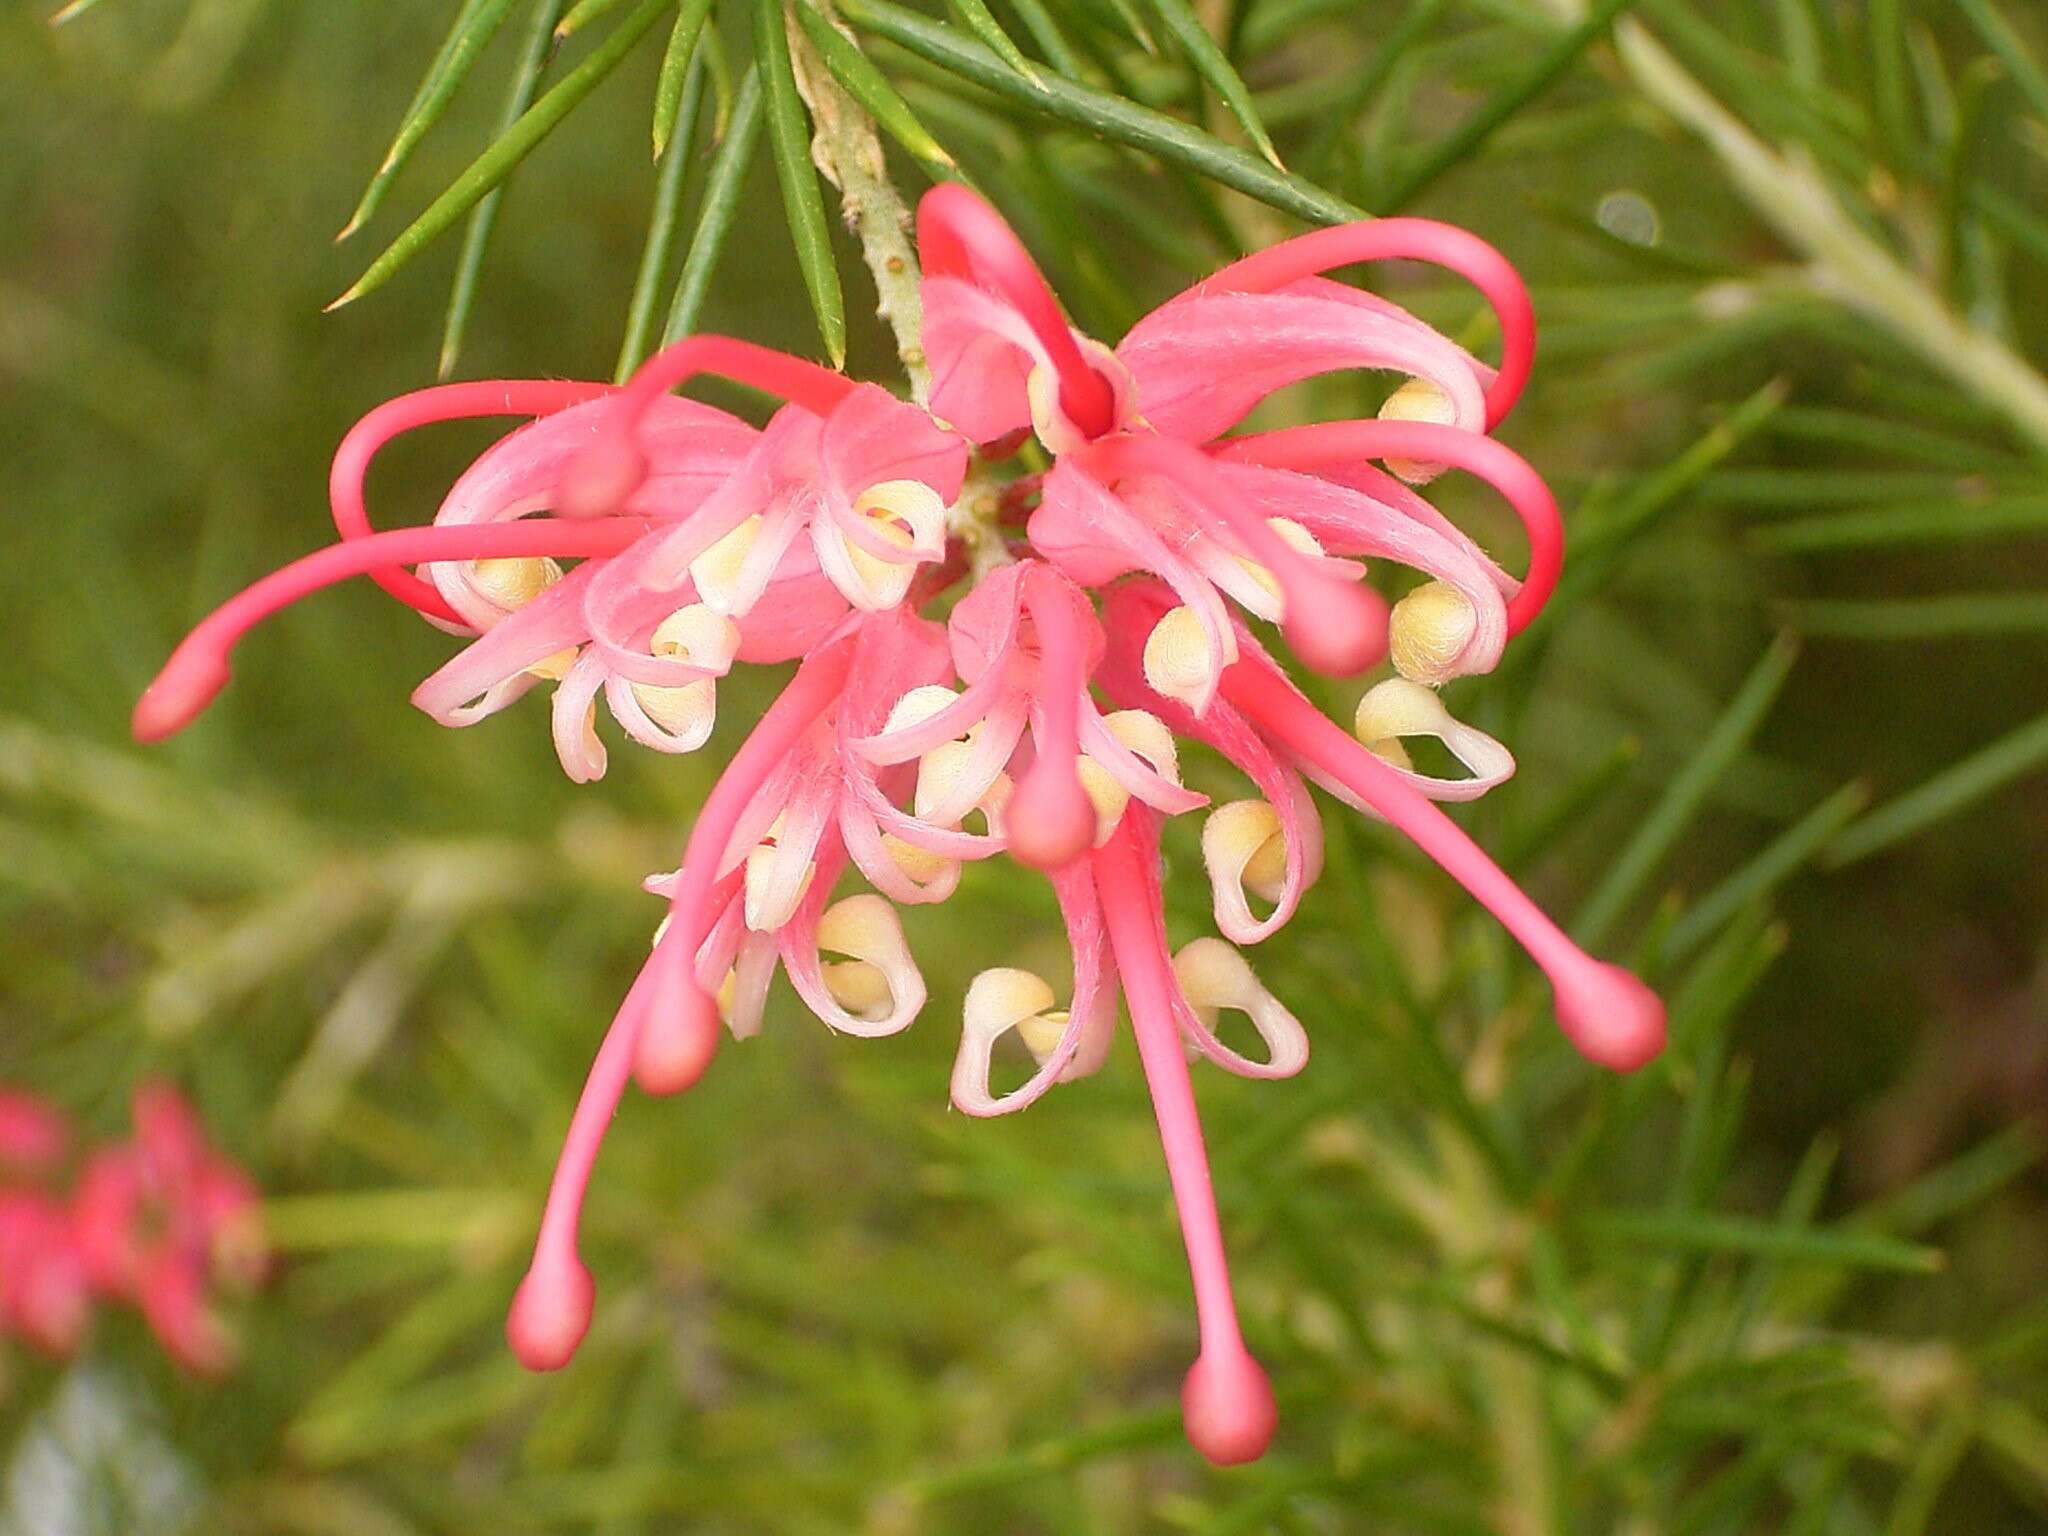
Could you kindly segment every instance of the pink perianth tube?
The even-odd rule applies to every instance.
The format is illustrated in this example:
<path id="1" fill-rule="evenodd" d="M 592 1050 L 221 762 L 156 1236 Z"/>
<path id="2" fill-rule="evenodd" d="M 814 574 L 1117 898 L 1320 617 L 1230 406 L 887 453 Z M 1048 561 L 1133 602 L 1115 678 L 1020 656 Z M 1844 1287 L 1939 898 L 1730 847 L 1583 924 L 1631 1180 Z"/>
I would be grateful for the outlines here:
<path id="1" fill-rule="evenodd" d="M 673 1093 L 695 1081 L 715 1048 L 718 1019 L 716 1004 L 697 981 L 692 964 L 711 924 L 710 897 L 735 826 L 765 782 L 799 739 L 839 696 L 852 660 L 855 639 L 848 635 L 825 645 L 806 659 L 783 692 L 764 714 L 723 772 L 692 825 L 671 902 L 669 931 L 663 940 L 676 946 L 666 958 L 659 952 L 649 965 L 657 977 L 634 1055 L 634 1074 L 646 1092 Z"/>
<path id="2" fill-rule="evenodd" d="M 859 385 L 844 376 L 795 356 L 732 338 L 704 335 L 684 338 L 648 359 L 621 390 L 597 437 L 565 467 L 557 488 L 557 511 L 568 517 L 596 517 L 615 511 L 645 478 L 647 465 L 635 439 L 638 426 L 655 401 L 693 377 L 711 373 L 776 396 L 825 417 Z"/>
<path id="3" fill-rule="evenodd" d="M 1001 215 L 978 194 L 957 183 L 942 183 L 924 194 L 917 211 L 917 243 L 927 276 L 959 277 L 996 291 L 1019 312 L 1044 348 L 1058 377 L 1060 406 L 1078 429 L 1091 440 L 1108 433 L 1115 424 L 1115 394 L 1109 382 L 1086 361 L 1056 300 L 1035 262 Z"/>
<path id="4" fill-rule="evenodd" d="M 1088 684 L 1088 636 L 1063 578 L 1035 563 L 1025 574 L 1022 597 L 1035 629 L 1038 652 L 1034 741 L 1037 756 L 1016 787 L 1002 818 L 1010 852 L 1019 860 L 1040 869 L 1056 869 L 1084 853 L 1097 835 L 1097 815 L 1078 775 L 1078 717 L 1081 698 Z"/>
<path id="5" fill-rule="evenodd" d="M 1120 435 L 1084 450 L 1090 471 L 1109 480 L 1132 474 L 1151 474 L 1166 479 L 1187 495 L 1210 522 L 1224 525 L 1275 577 L 1282 587 L 1284 607 L 1283 628 L 1293 651 L 1317 671 L 1332 676 L 1353 676 L 1383 659 L 1387 649 L 1387 610 L 1384 601 L 1370 587 L 1342 580 L 1315 567 L 1308 557 L 1288 544 L 1263 518 L 1228 495 L 1218 495 L 1204 482 L 1205 456 L 1190 445 L 1155 436 Z"/>
<path id="6" fill-rule="evenodd" d="M 583 558 L 612 556 L 659 526 L 642 518 L 609 518 L 572 524 L 558 519 L 529 519 L 500 523 L 405 528 L 369 535 L 324 548 L 274 571 L 215 610 L 187 635 L 139 699 L 132 716 L 132 732 L 140 742 L 156 742 L 180 730 L 208 705 L 229 680 L 228 654 L 243 635 L 257 623 L 298 600 L 346 578 L 416 564 L 496 558 L 550 556 Z"/>
<path id="7" fill-rule="evenodd" d="M 365 483 L 369 463 L 393 439 L 422 426 L 456 420 L 501 416 L 543 417 L 613 392 L 613 386 L 575 381 L 533 380 L 496 380 L 438 386 L 405 394 L 376 407 L 353 426 L 335 453 L 329 476 L 330 507 L 335 525 L 345 540 L 365 539 L 374 532 L 366 510 Z M 401 568 L 373 569 L 366 574 L 389 594 L 429 617 L 466 628 L 467 623 L 433 586 Z"/>
<path id="8" fill-rule="evenodd" d="M 1486 392 L 1488 430 L 1498 425 L 1513 408 L 1529 378 L 1535 350 L 1535 319 L 1529 295 L 1516 270 L 1498 250 L 1468 231 L 1427 219 L 1396 217 L 1348 224 L 1310 232 L 1253 254 L 1220 270 L 1191 290 L 1198 293 L 1265 292 L 1354 263 L 1396 259 L 1422 260 L 1459 274 L 1478 287 L 1494 309 L 1502 334 L 1502 357 L 1496 377 Z"/>
<path id="9" fill-rule="evenodd" d="M 1144 830 L 1149 812 L 1134 804 L 1105 846 L 1092 858 L 1096 883 L 1158 1125 L 1193 1282 L 1199 1334 L 1199 1353 L 1182 1386 L 1183 1419 L 1190 1441 L 1210 1461 L 1227 1466 L 1256 1460 L 1267 1448 L 1277 1424 L 1277 1410 L 1268 1378 L 1245 1346 L 1237 1319 L 1206 1153 L 1176 1014 L 1176 987 L 1144 861 L 1157 855 Z"/>
<path id="10" fill-rule="evenodd" d="M 1311 425 L 1226 440 L 1212 450 L 1217 457 L 1278 469 L 1311 472 L 1337 464 L 1389 457 L 1452 465 L 1486 480 L 1512 504 L 1531 544 L 1528 572 L 1506 611 L 1508 633 L 1513 636 L 1527 627 L 1547 603 L 1561 574 L 1565 540 L 1557 501 L 1540 475 L 1519 455 L 1493 439 L 1450 426 L 1424 422 L 1350 421 Z"/>
<path id="11" fill-rule="evenodd" d="M 1624 1073 L 1642 1067 L 1662 1051 L 1666 1037 L 1664 1004 L 1632 973 L 1587 956 L 1452 819 L 1318 710 L 1266 664 L 1247 657 L 1224 671 L 1222 694 L 1277 743 L 1356 793 L 1470 892 L 1521 943 L 1552 983 L 1560 1027 L 1581 1053 L 1594 1062 Z"/>
<path id="12" fill-rule="evenodd" d="M 588 1328 L 594 1304 L 594 1285 L 577 1252 L 577 1237 L 582 1207 L 600 1147 L 629 1079 L 640 1023 L 646 1011 L 661 952 L 677 939 L 673 933 L 664 936 L 617 1010 L 591 1067 L 551 1182 L 530 1267 L 517 1290 L 506 1323 L 507 1338 L 517 1358 L 531 1370 L 555 1370 L 568 1363 Z"/>

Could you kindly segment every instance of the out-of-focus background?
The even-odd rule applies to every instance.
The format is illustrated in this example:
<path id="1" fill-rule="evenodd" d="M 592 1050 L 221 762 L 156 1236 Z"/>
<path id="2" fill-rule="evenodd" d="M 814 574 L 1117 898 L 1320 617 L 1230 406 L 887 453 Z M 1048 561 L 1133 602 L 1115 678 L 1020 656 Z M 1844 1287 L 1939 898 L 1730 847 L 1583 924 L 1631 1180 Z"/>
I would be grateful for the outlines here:
<path id="1" fill-rule="evenodd" d="M 186 737 L 149 751 L 125 739 L 128 708 L 185 626 L 244 582 L 326 539 L 326 457 L 362 411 L 434 377 L 459 229 L 356 305 L 320 311 L 494 135 L 527 7 L 502 31 L 363 235 L 334 243 L 457 8 L 299 0 L 107 0 L 53 31 L 42 0 L 0 6 L 0 613 L 0 1085 L 47 1098 L 92 1142 L 124 1136 L 135 1083 L 174 1081 L 261 1190 L 273 1271 L 224 1310 L 240 1360 L 217 1381 L 184 1373 L 118 1308 L 66 1359 L 0 1338 L 0 1532 L 578 1531 L 2002 1532 L 2048 1529 L 2048 1190 L 2035 1157 L 2048 1090 L 2048 384 L 2048 29 L 2018 0 L 1646 0 L 1579 13 L 1515 0 L 1251 1 L 1196 10 L 1231 46 L 1285 160 L 1343 198 L 1465 222 L 1530 276 L 1545 329 L 1535 385 L 1503 435 L 1558 486 L 1582 575 L 1522 658 L 1447 697 L 1517 750 L 1520 776 L 1463 819 L 1604 953 L 1641 964 L 1675 1005 L 1670 1058 L 1619 1089 L 1555 1044 L 1544 995 L 1462 897 L 1377 828 L 1335 832 L 1324 886 L 1257 963 L 1312 1032 L 1311 1068 L 1270 1086 L 1196 1069 L 1250 1335 L 1283 1387 L 1281 1439 L 1259 1468 L 1212 1474 L 1179 1441 L 1173 1397 L 1193 1344 L 1185 1274 L 1135 1060 L 989 1125 L 946 1108 L 958 996 L 986 964 L 1066 967 L 1050 901 L 1018 870 L 991 865 L 909 924 L 934 1000 L 913 1030 L 883 1044 L 834 1039 L 779 992 L 766 1029 L 678 1102 L 629 1101 L 601 1164 L 591 1222 L 599 1318 L 571 1370 L 526 1376 L 498 1334 L 573 1094 L 659 910 L 636 882 L 672 862 L 694 805 L 767 685 L 734 685 L 712 748 L 682 760 L 617 747 L 598 786 L 561 777 L 537 701 L 467 732 L 442 732 L 405 702 L 451 642 L 363 585 L 305 604 L 247 643 L 221 703 Z M 1031 232 L 1081 323 L 1106 336 L 1228 254 L 1302 226 L 947 73 L 888 6 L 846 7 L 861 39 L 931 129 Z M 610 377 L 656 190 L 647 127 L 666 18 L 509 182 L 457 375 Z M 699 325 L 818 355 L 773 167 L 754 157 Z M 1238 136 L 1168 32 L 1109 2 L 1053 6 L 1103 89 Z M 454 426 L 393 447 L 370 484 L 381 521 L 421 521 L 489 431 Z M 854 246 L 841 240 L 854 372 L 899 383 Z M 1205 929 L 1192 826 L 1169 844 L 1175 940 Z M 1468 292 L 1405 272 L 1387 290 L 1454 331 L 1474 321 Z M 1371 383 L 1342 379 L 1284 402 L 1316 416 L 1369 413 Z M 1483 496 L 1447 484 L 1443 503 L 1520 558 Z M 713 155 L 708 104 L 682 191 L 685 232 Z M 747 6 L 717 16 L 735 71 L 748 54 Z M 544 80 L 561 77 L 608 22 L 570 40 Z M 999 16 L 1039 56 L 1026 6 Z"/>

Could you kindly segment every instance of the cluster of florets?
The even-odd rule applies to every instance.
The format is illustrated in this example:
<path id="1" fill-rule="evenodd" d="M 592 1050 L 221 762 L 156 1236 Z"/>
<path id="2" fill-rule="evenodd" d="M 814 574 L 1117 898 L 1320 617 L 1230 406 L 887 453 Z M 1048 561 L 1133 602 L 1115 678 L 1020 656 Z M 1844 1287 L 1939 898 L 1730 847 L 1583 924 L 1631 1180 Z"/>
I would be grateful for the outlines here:
<path id="1" fill-rule="evenodd" d="M 233 1363 L 235 1342 L 214 1305 L 219 1291 L 245 1294 L 261 1280 L 268 1264 L 253 1185 L 238 1166 L 211 1148 L 192 1106 L 165 1083 L 148 1083 L 133 1095 L 131 1137 L 78 1154 L 69 1120 L 40 1098 L 0 1087 L 0 1339 L 15 1337 L 41 1353 L 61 1357 L 76 1351 L 89 1329 L 96 1303 L 116 1303 L 136 1309 L 173 1359 L 194 1372 L 217 1375 Z"/>
<path id="2" fill-rule="evenodd" d="M 538 1368 L 564 1364 L 589 1326 L 593 1285 L 575 1250 L 578 1212 L 605 1127 L 628 1082 L 669 1094 L 698 1079 L 725 1028 L 753 1034 L 777 969 L 827 1026 L 866 1037 L 904 1029 L 927 1003 L 897 909 L 947 899 L 967 862 L 1005 854 L 1047 875 L 1065 919 L 1074 964 L 1065 1002 L 1045 978 L 1006 966 L 981 973 L 966 994 L 951 1097 L 972 1115 L 1008 1113 L 1103 1063 L 1123 999 L 1150 1085 L 1193 1270 L 1202 1347 L 1183 1394 L 1191 1438 L 1219 1462 L 1257 1456 L 1273 1430 L 1272 1394 L 1238 1331 L 1187 1069 L 1188 1052 L 1248 1077 L 1286 1077 L 1307 1061 L 1306 1032 L 1240 953 L 1285 925 L 1320 872 L 1321 826 L 1308 784 L 1398 827 L 1499 917 L 1553 981 L 1559 1025 L 1589 1058 L 1625 1071 L 1661 1048 L 1663 1009 L 1636 978 L 1582 954 L 1433 802 L 1482 795 L 1514 770 L 1503 745 L 1451 716 L 1436 689 L 1491 667 L 1551 594 L 1563 554 L 1558 509 L 1539 475 L 1490 435 L 1528 378 L 1535 333 L 1527 293 L 1506 260 L 1471 234 L 1422 220 L 1387 220 L 1316 232 L 1230 266 L 1145 317 L 1113 350 L 1071 328 L 1018 240 L 979 197 L 949 185 L 927 194 L 918 214 L 929 397 L 919 404 L 741 341 L 695 337 L 654 358 L 624 388 L 531 380 L 448 386 L 400 398 L 366 417 L 337 454 L 330 491 L 344 541 L 257 584 L 195 631 L 137 707 L 137 733 L 152 739 L 184 725 L 227 680 L 226 651 L 251 623 L 319 585 L 363 573 L 468 644 L 413 695 L 435 720 L 465 727 L 550 684 L 554 745 L 577 781 L 605 772 L 599 701 L 628 738 L 662 753 L 695 752 L 714 732 L 719 682 L 737 662 L 799 661 L 795 677 L 738 748 L 694 822 L 679 869 L 649 882 L 670 904 L 650 956 L 598 1052 L 508 1325 L 514 1349 Z M 424 423 L 485 414 L 535 417 L 485 452 L 452 488 L 432 527 L 373 533 L 362 500 L 366 465 L 386 440 Z M 1394 304 L 1323 275 L 1350 263 L 1396 258 L 1432 261 L 1473 281 L 1497 315 L 1503 356 L 1493 368 Z M 1398 376 L 1376 419 L 1228 436 L 1265 396 L 1314 375 L 1357 368 Z M 1449 467 L 1484 478 L 1512 504 L 1529 537 L 1528 571 L 1513 578 L 1417 490 Z M 1200 838 L 1219 934 L 1169 949 L 1159 881 L 1161 822 L 1206 810 Z M 1305 666 L 1341 678 L 1392 661 L 1345 731 L 1312 706 L 1268 652 L 1256 625 L 1272 625 Z M 756 385 L 787 402 L 762 429 L 671 392 L 704 371 Z M 1191 742 L 1215 750 L 1244 776 L 1251 793 L 1215 808 L 1183 782 L 1179 754 Z M 1424 577 L 1391 606 L 1366 581 L 1366 559 L 1391 561 Z M 1464 769 L 1444 778 L 1414 768 L 1403 741 L 1438 740 Z M 1223 1043 L 1216 1015 L 1246 1013 L 1265 1047 L 1257 1060 Z M 991 1087 L 993 1053 L 1016 1045 L 1036 1069 L 1007 1093 Z M 998 469 L 1032 436 L 1041 450 L 1034 473 Z M 922 612 L 941 593 L 955 598 L 943 622 Z"/>

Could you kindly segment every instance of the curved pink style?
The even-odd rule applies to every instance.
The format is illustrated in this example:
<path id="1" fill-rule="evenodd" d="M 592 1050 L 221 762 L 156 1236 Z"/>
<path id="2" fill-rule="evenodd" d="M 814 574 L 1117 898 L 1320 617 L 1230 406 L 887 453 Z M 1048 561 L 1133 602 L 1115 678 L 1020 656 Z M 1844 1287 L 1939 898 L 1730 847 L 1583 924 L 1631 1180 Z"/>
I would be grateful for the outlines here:
<path id="1" fill-rule="evenodd" d="M 557 489 L 557 513 L 565 517 L 592 518 L 615 512 L 645 477 L 648 465 L 636 438 L 641 421 L 655 401 L 694 376 L 710 373 L 762 390 L 823 417 L 860 386 L 853 380 L 802 359 L 732 338 L 707 335 L 684 338 L 649 358 L 617 394 L 617 404 L 595 439 L 565 469 Z"/>
<path id="2" fill-rule="evenodd" d="M 1666 1035 L 1664 1005 L 1647 986 L 1629 972 L 1586 955 L 1455 822 L 1311 704 L 1266 662 L 1245 658 L 1225 671 L 1222 692 L 1233 705 L 1319 770 L 1352 791 L 1406 835 L 1500 920 L 1552 981 L 1560 1027 L 1586 1057 L 1623 1073 L 1642 1067 L 1663 1049 Z"/>
<path id="3" fill-rule="evenodd" d="M 1065 317 L 1035 261 L 1000 214 L 978 194 L 958 183 L 942 183 L 924 194 L 917 209 L 917 242 L 927 276 L 964 278 L 995 290 L 1023 316 L 1049 357 L 1058 376 L 1060 407 L 1085 436 L 1095 439 L 1110 431 L 1116 422 L 1115 393 L 1109 382 L 1084 358 Z"/>
<path id="4" fill-rule="evenodd" d="M 1425 218 L 1395 217 L 1347 224 L 1306 233 L 1241 259 L 1200 282 L 1190 293 L 1267 292 L 1356 263 L 1395 259 L 1419 260 L 1448 269 L 1472 282 L 1491 303 L 1502 332 L 1502 359 L 1496 376 L 1486 391 L 1488 430 L 1499 425 L 1513 407 L 1525 387 L 1533 365 L 1536 329 L 1533 305 L 1517 271 L 1497 249 L 1468 231 Z"/>
<path id="5" fill-rule="evenodd" d="M 533 556 L 584 557 L 613 555 L 650 531 L 654 524 L 644 519 L 618 518 L 574 523 L 559 519 L 529 519 L 506 523 L 405 528 L 362 537 L 317 551 L 271 573 L 216 609 L 187 635 L 137 702 L 130 722 L 134 736 L 145 743 L 158 741 L 186 727 L 230 680 L 229 653 L 242 636 L 259 622 L 300 599 L 350 577 L 422 563 Z"/>
<path id="6" fill-rule="evenodd" d="M 1143 861 L 1158 855 L 1140 830 L 1147 812 L 1133 810 L 1092 861 L 1097 887 L 1154 1110 L 1189 1261 L 1201 1348 L 1183 1384 L 1183 1418 L 1189 1439 L 1210 1461 L 1229 1466 L 1257 1459 L 1266 1450 L 1277 1424 L 1277 1411 L 1268 1377 L 1246 1349 L 1236 1314 L 1208 1164 L 1174 1003 L 1179 990 L 1165 949 L 1161 915 L 1151 900 Z"/>
<path id="7" fill-rule="evenodd" d="M 1561 573 L 1565 545 L 1561 514 L 1552 491 L 1525 459 L 1496 440 L 1429 422 L 1351 421 L 1310 425 L 1226 440 L 1210 450 L 1218 458 L 1275 468 L 1309 472 L 1373 458 L 1406 458 L 1450 465 L 1478 475 L 1500 492 L 1516 511 L 1530 543 L 1530 568 L 1506 609 L 1509 634 L 1524 630 L 1548 602 Z"/>
<path id="8" fill-rule="evenodd" d="M 505 416 L 542 417 L 614 392 L 612 386 L 574 381 L 538 380 L 496 380 L 437 386 L 404 394 L 373 409 L 352 427 L 333 456 L 329 480 L 330 507 L 335 526 L 345 540 L 360 540 L 376 532 L 367 514 L 365 484 L 369 464 L 389 441 L 423 426 L 457 420 Z M 402 568 L 378 568 L 365 573 L 384 591 L 430 618 L 463 628 L 466 622 L 433 586 Z"/>

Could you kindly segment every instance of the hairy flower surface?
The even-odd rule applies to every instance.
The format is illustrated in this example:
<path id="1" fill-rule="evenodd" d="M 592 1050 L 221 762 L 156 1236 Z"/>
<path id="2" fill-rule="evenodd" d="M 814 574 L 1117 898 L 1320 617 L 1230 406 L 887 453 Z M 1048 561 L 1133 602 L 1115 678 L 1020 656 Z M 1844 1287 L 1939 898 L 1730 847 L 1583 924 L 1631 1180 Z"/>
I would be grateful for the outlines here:
<path id="1" fill-rule="evenodd" d="M 1526 292 L 1499 253 L 1462 231 L 1406 218 L 1320 231 L 1239 262 L 1146 316 L 1114 350 L 1071 329 L 1020 242 L 972 192 L 944 185 L 919 210 L 930 412 L 801 361 L 723 338 L 691 338 L 652 359 L 626 387 L 518 381 L 427 389 L 372 412 L 338 453 L 330 490 L 342 542 L 259 582 L 196 629 L 136 707 L 136 733 L 151 740 L 185 725 L 226 681 L 228 648 L 267 613 L 340 577 L 365 573 L 468 644 L 414 694 L 437 721 L 465 726 L 550 683 L 555 747 L 572 778 L 603 773 L 598 696 L 629 737 L 662 752 L 694 751 L 713 731 L 717 681 L 737 661 L 800 662 L 700 807 L 677 870 L 648 882 L 670 910 L 595 1057 L 507 1323 L 513 1349 L 536 1369 L 566 1364 L 591 1323 L 595 1287 L 576 1250 L 581 1207 L 606 1129 L 629 1083 L 662 1095 L 694 1084 L 715 1054 L 720 1026 L 751 1036 L 778 968 L 813 1014 L 839 1032 L 878 1037 L 907 1027 L 928 1000 L 896 909 L 949 898 L 966 862 L 1004 855 L 1046 874 L 1065 920 L 1073 964 L 1067 990 L 1010 966 L 982 972 L 964 997 L 952 1101 L 975 1116 L 1006 1114 L 1103 1065 L 1123 1001 L 1153 1102 L 1192 1274 L 1201 1346 L 1182 1393 L 1189 1438 L 1215 1462 L 1256 1458 L 1274 1433 L 1274 1397 L 1240 1334 L 1189 1071 L 1191 1056 L 1253 1078 L 1287 1077 L 1307 1064 L 1307 1032 L 1240 953 L 1285 926 L 1321 872 L 1322 834 L 1311 783 L 1403 832 L 1495 914 L 1551 979 L 1561 1029 L 1594 1062 L 1630 1071 L 1662 1048 L 1662 1004 L 1632 975 L 1584 955 L 1434 802 L 1476 798 L 1514 771 L 1505 747 L 1450 715 L 1435 688 L 1490 667 L 1549 597 L 1563 552 L 1556 502 L 1530 466 L 1489 436 L 1527 381 L 1535 336 Z M 501 414 L 534 418 L 485 452 L 451 490 L 431 528 L 374 533 L 362 502 L 366 465 L 390 437 L 432 421 Z M 1326 277 L 1343 264 L 1389 258 L 1432 260 L 1473 280 L 1499 317 L 1504 357 L 1495 370 L 1394 305 Z M 1273 390 L 1343 368 L 1389 371 L 1400 379 L 1375 420 L 1225 436 Z M 1485 478 L 1513 505 L 1530 537 L 1529 572 L 1514 579 L 1415 489 L 1451 466 Z M 1218 936 L 1170 948 L 1160 882 L 1163 823 L 1197 811 Z M 1052 457 L 1047 473 L 1012 480 L 1000 501 L 1023 515 L 1021 537 L 1005 543 L 961 494 L 973 447 L 989 474 L 1028 431 Z M 1265 621 L 1315 670 L 1345 677 L 1392 658 L 1346 731 L 1300 693 L 1257 635 Z M 769 390 L 787 402 L 762 429 L 669 393 L 705 370 Z M 1181 781 L 1188 746 L 1215 751 L 1253 791 L 1217 807 Z M 1428 577 L 1390 609 L 1365 580 L 1364 559 L 1388 559 Z M 1418 772 L 1402 743 L 1434 737 L 1464 766 L 1460 778 Z M 997 1053 L 1017 1047 L 1036 1067 L 1019 1087 L 995 1092 Z M 1244 1013 L 1262 1045 L 1256 1058 L 1223 1043 L 1223 1010 Z M 921 611 L 973 572 L 941 622 Z"/>

